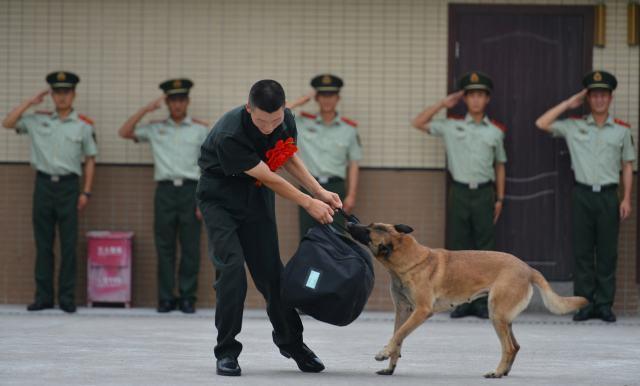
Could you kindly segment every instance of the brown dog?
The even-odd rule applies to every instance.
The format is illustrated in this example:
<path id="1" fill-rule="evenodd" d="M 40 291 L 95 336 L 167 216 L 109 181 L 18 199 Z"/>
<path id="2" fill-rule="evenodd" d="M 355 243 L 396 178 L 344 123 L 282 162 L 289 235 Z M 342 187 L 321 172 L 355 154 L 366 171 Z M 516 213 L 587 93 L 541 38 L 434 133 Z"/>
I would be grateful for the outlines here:
<path id="1" fill-rule="evenodd" d="M 484 374 L 488 378 L 497 378 L 508 375 L 520 347 L 513 334 L 512 321 L 527 307 L 533 293 L 532 284 L 538 287 L 546 307 L 555 314 L 564 314 L 577 310 L 588 303 L 584 297 L 561 297 L 554 292 L 542 274 L 514 256 L 506 253 L 490 251 L 450 251 L 442 249 L 431 249 L 420 244 L 410 234 L 414 229 L 405 225 L 392 225 L 376 223 L 367 226 L 348 223 L 346 228 L 353 238 L 368 247 L 374 256 L 386 267 L 392 278 L 391 291 L 396 313 L 394 333 L 388 344 L 375 357 L 379 362 L 390 358 L 389 366 L 377 374 L 392 375 L 399 359 L 402 342 L 407 336 L 434 313 L 446 310 L 488 294 L 489 314 L 502 346 L 502 357 L 495 371 Z"/>

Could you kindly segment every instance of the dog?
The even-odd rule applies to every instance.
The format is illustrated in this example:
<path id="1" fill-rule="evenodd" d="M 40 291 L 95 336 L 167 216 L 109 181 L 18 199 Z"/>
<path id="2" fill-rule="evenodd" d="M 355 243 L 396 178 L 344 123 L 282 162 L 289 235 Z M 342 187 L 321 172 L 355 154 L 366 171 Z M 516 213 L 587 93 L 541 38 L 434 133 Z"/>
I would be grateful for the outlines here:
<path id="1" fill-rule="evenodd" d="M 502 351 L 501 359 L 496 369 L 485 374 L 485 378 L 498 378 L 509 375 L 519 347 L 512 330 L 512 322 L 529 304 L 533 292 L 532 284 L 540 290 L 545 307 L 555 314 L 566 314 L 587 305 L 588 301 L 582 297 L 562 297 L 554 292 L 542 274 L 511 254 L 492 251 L 451 251 L 443 249 L 432 249 L 420 244 L 409 234 L 414 230 L 405 224 L 393 225 L 378 223 L 367 225 L 347 223 L 347 231 L 354 239 L 368 248 L 376 259 L 387 269 L 391 277 L 391 293 L 395 308 L 395 324 L 394 333 L 386 346 L 374 358 L 379 361 L 390 359 L 388 367 L 376 373 L 382 375 L 393 375 L 401 353 L 401 346 L 405 338 L 421 324 L 435 313 L 448 310 L 460 304 L 488 295 L 489 316 L 500 340 Z"/>

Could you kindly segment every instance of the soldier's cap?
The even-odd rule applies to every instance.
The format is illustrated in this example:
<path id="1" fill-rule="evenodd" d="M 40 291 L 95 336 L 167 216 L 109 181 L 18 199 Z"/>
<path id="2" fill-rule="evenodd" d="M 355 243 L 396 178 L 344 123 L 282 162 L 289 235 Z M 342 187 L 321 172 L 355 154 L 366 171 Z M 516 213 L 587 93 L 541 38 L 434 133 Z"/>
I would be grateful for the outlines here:
<path id="1" fill-rule="evenodd" d="M 78 82 L 79 84 L 80 78 L 75 74 L 70 72 L 64 71 L 56 71 L 51 73 L 46 76 L 46 81 L 52 89 L 75 89 Z"/>
<path id="2" fill-rule="evenodd" d="M 319 93 L 338 93 L 344 84 L 343 80 L 339 77 L 331 74 L 322 74 L 315 77 L 311 80 L 310 85 Z"/>
<path id="3" fill-rule="evenodd" d="M 601 71 L 594 71 L 587 74 L 584 76 L 582 83 L 585 88 L 589 90 L 598 89 L 603 89 L 612 91 L 616 89 L 617 85 L 617 80 L 614 75 L 608 72 L 599 70 Z"/>
<path id="4" fill-rule="evenodd" d="M 463 75 L 460 77 L 458 86 L 459 90 L 467 91 L 474 90 L 483 90 L 491 93 L 493 87 L 493 83 L 491 78 L 487 75 L 481 72 L 477 71 L 473 71 Z"/>
<path id="5" fill-rule="evenodd" d="M 163 82 L 158 86 L 167 96 L 180 95 L 188 95 L 190 90 L 194 84 L 191 80 L 184 78 L 179 79 L 170 79 Z"/>

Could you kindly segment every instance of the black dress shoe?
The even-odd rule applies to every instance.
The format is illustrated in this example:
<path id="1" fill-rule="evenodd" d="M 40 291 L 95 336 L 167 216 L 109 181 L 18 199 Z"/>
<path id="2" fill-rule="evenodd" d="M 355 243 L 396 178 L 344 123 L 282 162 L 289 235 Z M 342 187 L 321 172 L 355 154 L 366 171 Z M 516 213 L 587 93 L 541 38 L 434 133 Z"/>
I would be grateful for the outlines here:
<path id="1" fill-rule="evenodd" d="M 584 307 L 576 312 L 573 316 L 573 321 L 585 321 L 591 318 L 593 318 L 593 311 L 592 307 L 589 305 L 585 307 Z"/>
<path id="2" fill-rule="evenodd" d="M 216 374 L 224 376 L 241 376 L 241 369 L 236 359 L 229 357 L 224 357 L 217 360 L 216 369 Z"/>
<path id="3" fill-rule="evenodd" d="M 39 311 L 41 310 L 54 308 L 52 303 L 45 303 L 37 301 L 27 306 L 27 310 L 30 311 Z"/>
<path id="4" fill-rule="evenodd" d="M 285 357 L 294 359 L 297 365 L 302 372 L 320 372 L 325 369 L 325 367 L 321 360 L 303 343 L 301 346 L 291 348 L 280 348 L 280 353 Z"/>
<path id="5" fill-rule="evenodd" d="M 180 310 L 184 313 L 188 314 L 192 314 L 196 312 L 194 302 L 189 300 L 182 300 L 180 303 Z"/>
<path id="6" fill-rule="evenodd" d="M 75 313 L 76 311 L 76 305 L 73 303 L 61 303 L 59 306 L 61 310 L 67 313 Z"/>
<path id="7" fill-rule="evenodd" d="M 162 300 L 164 301 L 160 301 L 157 308 L 157 312 L 162 313 L 166 313 L 170 312 L 175 309 L 175 303 L 172 301 Z"/>
<path id="8" fill-rule="evenodd" d="M 465 303 L 458 306 L 451 312 L 450 317 L 453 318 L 461 318 L 463 317 L 475 315 L 475 313 L 470 303 Z"/>
<path id="9" fill-rule="evenodd" d="M 610 308 L 604 308 L 599 311 L 599 316 L 602 321 L 609 322 L 609 323 L 616 322 L 617 319 L 615 314 L 614 314 Z"/>

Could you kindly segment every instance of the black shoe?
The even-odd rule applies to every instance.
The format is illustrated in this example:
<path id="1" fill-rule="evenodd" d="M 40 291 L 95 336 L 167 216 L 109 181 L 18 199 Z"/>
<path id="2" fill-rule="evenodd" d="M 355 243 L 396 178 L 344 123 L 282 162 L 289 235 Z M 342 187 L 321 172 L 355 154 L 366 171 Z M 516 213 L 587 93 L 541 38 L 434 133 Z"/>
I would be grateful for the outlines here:
<path id="1" fill-rule="evenodd" d="M 302 345 L 291 349 L 287 348 L 281 348 L 280 353 L 285 357 L 294 359 L 297 365 L 302 372 L 313 372 L 315 373 L 320 372 L 325 369 L 325 367 L 321 360 L 303 343 Z"/>
<path id="2" fill-rule="evenodd" d="M 166 313 L 170 312 L 175 309 L 175 303 L 172 301 L 162 300 L 164 301 L 160 301 L 157 308 L 157 312 L 162 313 Z"/>
<path id="3" fill-rule="evenodd" d="M 27 310 L 30 311 L 38 311 L 46 309 L 50 309 L 54 307 L 52 303 L 45 303 L 37 301 L 35 301 L 35 302 L 27 306 Z"/>
<path id="4" fill-rule="evenodd" d="M 453 310 L 450 315 L 451 318 L 461 318 L 463 317 L 475 315 L 473 311 L 470 303 L 465 303 L 460 305 Z"/>
<path id="5" fill-rule="evenodd" d="M 73 303 L 61 303 L 59 306 L 61 310 L 67 313 L 75 313 L 76 311 L 76 305 Z"/>
<path id="6" fill-rule="evenodd" d="M 614 314 L 610 308 L 604 308 L 600 310 L 599 315 L 599 316 L 602 321 L 609 322 L 609 323 L 616 322 L 617 319 L 615 314 Z"/>
<path id="7" fill-rule="evenodd" d="M 589 319 L 594 317 L 593 312 L 591 305 L 587 305 L 581 309 L 576 312 L 573 316 L 573 321 L 585 321 Z"/>
<path id="8" fill-rule="evenodd" d="M 180 303 L 180 310 L 184 313 L 188 314 L 192 314 L 196 312 L 195 306 L 193 301 L 187 300 L 182 300 Z"/>
<path id="9" fill-rule="evenodd" d="M 237 360 L 231 357 L 224 357 L 217 360 L 216 369 L 216 374 L 224 376 L 241 376 L 241 369 L 239 365 Z"/>

